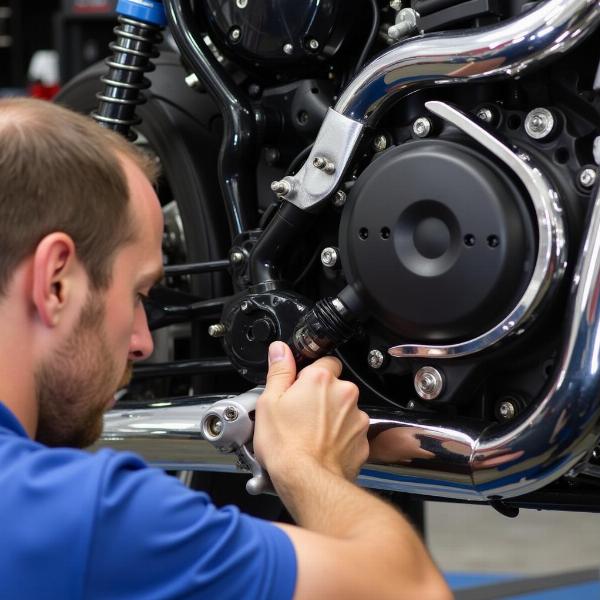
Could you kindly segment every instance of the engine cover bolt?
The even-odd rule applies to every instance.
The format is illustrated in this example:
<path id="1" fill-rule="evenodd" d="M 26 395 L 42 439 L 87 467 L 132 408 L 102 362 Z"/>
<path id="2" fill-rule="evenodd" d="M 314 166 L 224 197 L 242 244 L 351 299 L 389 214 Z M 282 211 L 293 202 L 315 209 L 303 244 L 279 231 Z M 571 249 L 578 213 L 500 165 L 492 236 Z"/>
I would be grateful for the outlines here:
<path id="1" fill-rule="evenodd" d="M 237 250 L 230 252 L 230 262 L 233 264 L 238 265 L 245 261 L 245 257 L 244 253 L 238 250 Z"/>
<path id="2" fill-rule="evenodd" d="M 525 120 L 525 130 L 528 136 L 533 139 L 540 140 L 548 137 L 553 130 L 555 125 L 555 119 L 551 111 L 545 108 L 536 108 L 528 113 Z"/>
<path id="3" fill-rule="evenodd" d="M 290 55 L 293 53 L 294 49 L 293 45 L 290 43 L 286 43 L 283 47 L 283 52 L 288 55 Z"/>
<path id="4" fill-rule="evenodd" d="M 442 374 L 435 367 L 426 366 L 419 369 L 415 375 L 414 382 L 414 386 L 417 393 L 422 399 L 429 400 L 437 398 L 441 393 L 443 388 L 444 382 Z"/>
<path id="5" fill-rule="evenodd" d="M 278 181 L 273 181 L 270 186 L 272 191 L 278 196 L 285 196 L 289 194 L 291 190 L 291 185 L 288 181 L 284 180 Z"/>
<path id="6" fill-rule="evenodd" d="M 393 40 L 398 40 L 408 35 L 419 28 L 419 15 L 412 7 L 399 10 L 395 20 L 395 24 L 388 28 L 387 35 Z"/>
<path id="7" fill-rule="evenodd" d="M 308 43 L 309 48 L 314 51 L 318 50 L 320 45 L 317 39 L 313 38 L 311 38 Z"/>
<path id="8" fill-rule="evenodd" d="M 224 336 L 226 332 L 226 328 L 224 324 L 219 323 L 208 326 L 208 332 L 209 336 L 215 338 L 219 338 Z"/>
<path id="9" fill-rule="evenodd" d="M 370 367 L 374 369 L 378 369 L 381 368 L 384 362 L 385 358 L 382 352 L 377 349 L 372 349 L 368 354 L 367 360 Z"/>
<path id="10" fill-rule="evenodd" d="M 387 137 L 385 135 L 381 134 L 375 137 L 373 141 L 373 148 L 376 152 L 380 152 L 386 149 L 388 145 Z"/>
<path id="11" fill-rule="evenodd" d="M 326 267 L 331 268 L 335 266 L 338 260 L 338 252 L 336 248 L 332 247 L 327 247 L 322 250 L 321 255 L 321 260 L 322 264 Z"/>
<path id="12" fill-rule="evenodd" d="M 335 194 L 333 200 L 333 204 L 334 206 L 339 208 L 344 206 L 346 202 L 347 198 L 347 197 L 346 193 L 342 190 L 338 190 Z"/>
<path id="13" fill-rule="evenodd" d="M 247 6 L 248 2 L 248 0 L 236 0 L 236 4 L 238 8 L 243 9 Z"/>
<path id="14" fill-rule="evenodd" d="M 224 409 L 223 414 L 225 420 L 229 421 L 233 421 L 237 419 L 238 417 L 238 412 L 236 408 L 232 406 L 229 406 Z"/>
<path id="15" fill-rule="evenodd" d="M 431 132 L 432 128 L 432 123 L 430 119 L 426 117 L 421 117 L 416 119 L 414 123 L 412 128 L 415 135 L 420 138 L 424 138 L 428 136 Z"/>
<path id="16" fill-rule="evenodd" d="M 502 420 L 508 421 L 513 419 L 516 415 L 516 411 L 515 407 L 513 403 L 509 401 L 503 401 L 498 408 L 498 414 Z"/>
<path id="17" fill-rule="evenodd" d="M 401 10 L 402 6 L 402 0 L 390 0 L 390 2 L 389 4 L 392 9 L 396 11 L 397 11 Z"/>
<path id="18" fill-rule="evenodd" d="M 251 310 L 252 306 L 250 302 L 245 300 L 241 302 L 240 306 L 240 310 L 244 313 L 249 313 Z"/>
<path id="19" fill-rule="evenodd" d="M 477 112 L 477 118 L 486 123 L 491 124 L 494 120 L 494 114 L 492 110 L 489 108 L 485 107 L 480 109 Z"/>
<path id="20" fill-rule="evenodd" d="M 241 36 L 241 30 L 239 27 L 235 26 L 230 30 L 229 35 L 230 39 L 235 42 L 239 41 L 239 40 Z"/>
<path id="21" fill-rule="evenodd" d="M 323 171 L 329 174 L 331 174 L 335 171 L 335 167 L 334 163 L 325 158 L 320 156 L 315 156 L 312 163 L 315 168 Z"/>
<path id="22" fill-rule="evenodd" d="M 579 175 L 579 183 L 585 188 L 591 188 L 595 183 L 597 179 L 597 171 L 590 167 L 582 169 Z"/>

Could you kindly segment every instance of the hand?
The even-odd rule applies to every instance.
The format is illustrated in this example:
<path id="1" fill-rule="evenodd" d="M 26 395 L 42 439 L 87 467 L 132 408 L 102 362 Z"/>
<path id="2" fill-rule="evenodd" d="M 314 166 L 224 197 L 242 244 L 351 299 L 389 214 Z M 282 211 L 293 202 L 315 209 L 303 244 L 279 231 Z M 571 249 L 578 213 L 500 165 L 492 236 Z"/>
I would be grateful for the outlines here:
<path id="1" fill-rule="evenodd" d="M 369 423 L 368 415 L 357 408 L 358 388 L 353 383 L 337 379 L 341 372 L 341 362 L 333 357 L 324 357 L 302 370 L 296 380 L 296 367 L 290 348 L 282 342 L 275 342 L 270 346 L 269 359 L 270 364 L 265 391 L 257 401 L 254 441 L 254 448 L 257 458 L 267 470 L 275 484 L 293 470 L 303 468 L 308 463 L 317 463 L 328 470 L 349 480 L 353 480 L 368 456 L 369 448 L 366 434 Z"/>

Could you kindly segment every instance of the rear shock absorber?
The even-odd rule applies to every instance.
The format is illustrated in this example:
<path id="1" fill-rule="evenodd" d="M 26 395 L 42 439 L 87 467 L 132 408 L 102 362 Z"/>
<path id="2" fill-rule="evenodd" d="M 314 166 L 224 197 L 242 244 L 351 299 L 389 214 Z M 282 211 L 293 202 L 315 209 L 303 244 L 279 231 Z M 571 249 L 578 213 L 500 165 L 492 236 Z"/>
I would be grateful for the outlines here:
<path id="1" fill-rule="evenodd" d="M 150 87 L 150 82 L 144 75 L 155 68 L 151 61 L 160 55 L 155 46 L 162 41 L 161 29 L 166 25 L 166 15 L 162 2 L 158 0 L 144 0 L 144 3 L 134 0 L 119 0 L 116 10 L 119 24 L 113 29 L 117 37 L 109 46 L 114 55 L 105 60 L 110 70 L 100 79 L 104 84 L 103 90 L 96 95 L 99 101 L 97 110 L 92 113 L 92 117 L 103 126 L 116 131 L 132 140 L 136 137 L 131 127 L 138 125 L 142 120 L 135 113 L 138 105 L 147 101 L 142 91 Z"/>

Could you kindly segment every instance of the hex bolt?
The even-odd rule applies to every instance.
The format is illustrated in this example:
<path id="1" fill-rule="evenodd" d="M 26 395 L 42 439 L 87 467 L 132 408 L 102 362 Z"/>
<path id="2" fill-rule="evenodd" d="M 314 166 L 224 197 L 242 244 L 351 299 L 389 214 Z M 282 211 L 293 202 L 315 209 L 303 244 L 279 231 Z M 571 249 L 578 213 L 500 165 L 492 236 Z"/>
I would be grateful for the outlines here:
<path id="1" fill-rule="evenodd" d="M 390 8 L 391 8 L 396 11 L 400 11 L 402 7 L 402 0 L 390 0 L 390 4 L 389 2 Z"/>
<path id="2" fill-rule="evenodd" d="M 498 408 L 498 414 L 502 420 L 508 421 L 513 419 L 516 415 L 516 409 L 514 404 L 510 401 L 506 400 L 501 403 Z"/>
<path id="3" fill-rule="evenodd" d="M 286 43 L 283 47 L 283 52 L 288 55 L 290 55 L 293 53 L 294 49 L 293 45 L 290 43 Z"/>
<path id="4" fill-rule="evenodd" d="M 386 149 L 388 145 L 387 137 L 383 134 L 380 134 L 375 137 L 373 141 L 373 148 L 376 152 L 380 152 Z"/>
<path id="5" fill-rule="evenodd" d="M 200 82 L 196 74 L 192 73 L 185 77 L 185 82 L 187 86 L 193 89 L 199 86 Z"/>
<path id="6" fill-rule="evenodd" d="M 245 261 L 245 257 L 244 253 L 238 250 L 237 250 L 230 252 L 230 262 L 233 264 L 238 265 Z"/>
<path id="7" fill-rule="evenodd" d="M 229 33 L 229 36 L 232 41 L 236 42 L 240 39 L 241 35 L 241 30 L 239 27 L 235 26 L 233 27 L 232 27 Z"/>
<path id="8" fill-rule="evenodd" d="M 555 118 L 551 111 L 545 108 L 536 108 L 528 113 L 525 120 L 525 130 L 528 136 L 533 139 L 540 140 L 549 136 L 553 130 L 555 125 Z"/>
<path id="9" fill-rule="evenodd" d="M 372 349 L 368 354 L 367 361 L 370 367 L 374 369 L 378 369 L 381 368 L 384 362 L 385 358 L 383 354 L 380 350 L 376 349 Z"/>
<path id="10" fill-rule="evenodd" d="M 286 180 L 281 180 L 277 181 L 273 181 L 270 186 L 272 191 L 278 196 L 285 196 L 289 194 L 291 190 L 291 184 Z"/>
<path id="11" fill-rule="evenodd" d="M 315 168 L 323 171 L 328 174 L 331 174 L 335 172 L 335 167 L 334 163 L 323 157 L 319 156 L 315 156 L 312 163 Z"/>
<path id="12" fill-rule="evenodd" d="M 222 323 L 216 323 L 218 324 L 213 324 L 208 327 L 208 333 L 210 337 L 216 338 L 220 338 L 224 336 L 226 332 L 226 326 Z"/>
<path id="13" fill-rule="evenodd" d="M 408 35 L 419 28 L 419 14 L 414 9 L 406 8 L 399 11 L 397 15 L 395 24 L 388 28 L 387 35 L 393 40 L 398 40 Z"/>
<path id="14" fill-rule="evenodd" d="M 591 188 L 595 183 L 597 179 L 597 172 L 594 168 L 588 167 L 582 170 L 579 174 L 578 179 L 582 187 L 587 188 Z"/>
<path id="15" fill-rule="evenodd" d="M 414 380 L 414 386 L 417 393 L 422 399 L 429 400 L 435 399 L 441 394 L 444 384 L 444 380 L 440 371 L 433 367 L 428 366 L 424 366 L 417 371 Z"/>
<path id="16" fill-rule="evenodd" d="M 334 267 L 338 261 L 338 252 L 336 248 L 332 247 L 327 247 L 322 250 L 321 255 L 321 261 L 324 266 L 330 268 Z"/>
<path id="17" fill-rule="evenodd" d="M 247 313 L 251 312 L 252 306 L 250 302 L 246 300 L 243 300 L 240 305 L 240 309 L 243 313 Z"/>
<path id="18" fill-rule="evenodd" d="M 248 5 L 248 0 L 236 0 L 236 4 L 238 8 L 243 9 Z"/>
<path id="19" fill-rule="evenodd" d="M 235 421 L 238 417 L 238 412 L 236 408 L 232 406 L 228 406 L 224 409 L 223 414 L 225 420 L 230 421 Z"/>
<path id="20" fill-rule="evenodd" d="M 424 138 L 428 136 L 431 132 L 432 128 L 432 123 L 430 119 L 426 117 L 421 117 L 416 119 L 414 123 L 412 128 L 413 132 L 416 136 L 420 138 Z"/>
<path id="21" fill-rule="evenodd" d="M 494 113 L 491 108 L 486 107 L 482 107 L 477 112 L 477 118 L 482 121 L 486 123 L 491 124 L 494 120 Z"/>
<path id="22" fill-rule="evenodd" d="M 313 38 L 311 38 L 308 43 L 309 48 L 314 51 L 318 50 L 320 46 L 320 45 L 317 39 Z"/>
<path id="23" fill-rule="evenodd" d="M 346 202 L 347 198 L 347 197 L 346 193 L 342 190 L 337 190 L 333 198 L 333 204 L 335 207 L 340 208 L 344 206 Z"/>

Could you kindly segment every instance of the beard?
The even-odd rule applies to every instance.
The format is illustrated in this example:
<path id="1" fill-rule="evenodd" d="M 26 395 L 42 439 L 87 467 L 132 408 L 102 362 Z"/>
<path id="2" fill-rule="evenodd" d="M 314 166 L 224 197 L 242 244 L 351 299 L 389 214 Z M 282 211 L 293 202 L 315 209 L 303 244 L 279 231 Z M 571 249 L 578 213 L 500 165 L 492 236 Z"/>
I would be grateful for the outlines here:
<path id="1" fill-rule="evenodd" d="M 103 424 L 103 415 L 109 405 L 118 385 L 116 378 L 118 371 L 117 363 L 111 355 L 103 329 L 105 312 L 104 304 L 96 297 L 90 296 L 82 310 L 79 320 L 72 333 L 55 355 L 38 369 L 35 379 L 39 411 L 36 440 L 48 446 L 66 446 L 80 448 L 88 447 L 101 436 Z"/>

